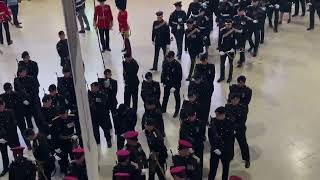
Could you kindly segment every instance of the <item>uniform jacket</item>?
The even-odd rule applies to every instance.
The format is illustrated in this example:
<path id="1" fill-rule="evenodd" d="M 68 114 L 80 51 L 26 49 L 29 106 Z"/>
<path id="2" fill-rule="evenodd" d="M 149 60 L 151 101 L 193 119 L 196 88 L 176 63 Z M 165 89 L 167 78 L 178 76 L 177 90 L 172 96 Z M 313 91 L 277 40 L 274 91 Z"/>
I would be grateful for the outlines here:
<path id="1" fill-rule="evenodd" d="M 80 10 L 85 8 L 85 0 L 76 0 L 76 12 L 79 12 Z"/>
<path id="2" fill-rule="evenodd" d="M 199 145 L 203 144 L 202 138 L 203 139 L 201 131 L 201 122 L 197 119 L 196 121 L 192 122 L 191 122 L 187 120 L 183 121 L 180 128 L 180 133 L 179 135 L 180 139 L 186 140 L 192 143 L 193 147 L 195 148 L 199 147 Z"/>
<path id="3" fill-rule="evenodd" d="M 134 130 L 137 122 L 137 116 L 135 111 L 131 108 L 129 108 L 125 106 L 119 106 L 119 108 L 117 110 L 115 119 L 113 119 L 114 122 L 115 134 L 120 135 L 128 131 L 130 131 Z"/>
<path id="4" fill-rule="evenodd" d="M 135 59 L 133 59 L 129 61 L 124 61 L 122 62 L 123 66 L 123 75 L 126 87 L 127 86 L 137 88 L 139 84 L 139 80 L 137 74 L 139 70 L 139 66 Z"/>
<path id="5" fill-rule="evenodd" d="M 94 20 L 93 20 L 96 24 L 97 28 L 102 29 L 110 29 L 112 27 L 113 19 L 112 13 L 109 5 L 107 5 L 101 6 L 99 5 L 95 7 L 94 16 Z"/>
<path id="6" fill-rule="evenodd" d="M 145 79 L 142 83 L 141 94 L 141 98 L 142 96 L 143 101 L 147 101 L 145 100 L 152 97 L 155 98 L 158 102 L 160 99 L 160 95 L 161 93 L 159 81 L 158 83 L 157 81 L 147 82 Z"/>
<path id="7" fill-rule="evenodd" d="M 39 92 L 39 86 L 40 86 L 38 82 L 34 77 L 30 76 L 25 76 L 27 77 L 18 77 L 14 79 L 14 90 L 18 93 L 23 97 L 23 101 L 26 100 L 30 102 L 35 102 L 39 100 L 38 94 Z"/>
<path id="8" fill-rule="evenodd" d="M 189 5 L 187 13 L 187 18 L 192 18 L 197 17 L 197 16 L 203 8 L 200 3 L 201 2 L 191 2 Z"/>
<path id="9" fill-rule="evenodd" d="M 243 105 L 248 106 L 251 101 L 252 95 L 252 91 L 249 87 L 245 86 L 243 87 L 236 85 L 238 84 L 234 84 L 229 87 L 230 92 L 229 93 L 228 102 L 230 102 L 230 96 L 233 94 L 239 94 L 241 95 L 240 99 L 240 103 Z"/>
<path id="10" fill-rule="evenodd" d="M 129 173 L 132 180 L 141 180 L 144 178 L 141 178 L 141 170 L 137 168 L 129 162 L 129 163 L 130 164 L 126 165 L 119 163 L 113 168 L 113 176 L 112 180 L 117 180 L 115 176 L 116 173 Z"/>
<path id="11" fill-rule="evenodd" d="M 159 163 L 161 163 L 162 164 L 166 162 L 167 157 L 168 157 L 166 145 L 165 147 L 164 143 L 164 139 L 160 131 L 156 129 L 152 131 L 149 131 L 145 130 L 145 134 L 147 139 L 148 147 L 149 145 L 150 152 L 157 153 L 159 153 L 157 159 L 158 157 Z"/>
<path id="12" fill-rule="evenodd" d="M 144 126 L 146 121 L 148 120 L 146 119 L 153 119 L 155 121 L 155 125 L 156 129 L 160 130 L 163 134 L 164 129 L 164 125 L 162 113 L 156 109 L 154 110 L 146 110 L 144 114 L 143 115 L 142 119 L 141 124 L 142 129 L 144 130 Z"/>
<path id="13" fill-rule="evenodd" d="M 71 109 L 75 108 L 76 104 L 76 97 L 74 85 L 73 81 L 73 77 L 58 77 L 57 89 L 60 94 L 64 96 L 67 100 L 68 102 L 67 107 Z"/>
<path id="14" fill-rule="evenodd" d="M 165 21 L 161 20 L 163 21 L 155 21 L 153 22 L 152 33 L 152 41 L 157 45 L 170 45 L 170 30 L 168 25 Z"/>
<path id="15" fill-rule="evenodd" d="M 6 108 L 9 109 L 14 110 L 15 114 L 22 111 L 23 103 L 22 105 L 23 100 L 22 96 L 18 93 L 14 91 L 10 93 L 4 93 L 0 95 L 0 97 L 5 103 Z"/>
<path id="16" fill-rule="evenodd" d="M 37 173 L 36 165 L 31 161 L 24 157 L 22 157 L 14 161 L 10 164 L 9 171 L 9 180 L 35 180 L 36 178 L 36 171 Z"/>
<path id="17" fill-rule="evenodd" d="M 201 34 L 201 32 L 198 28 L 194 27 L 190 29 L 186 29 L 185 36 L 185 50 L 188 50 L 189 54 L 196 55 L 200 54 L 203 50 L 203 38 Z"/>
<path id="18" fill-rule="evenodd" d="M 65 60 L 69 60 L 69 55 L 68 44 L 68 40 L 66 39 L 62 40 L 61 40 L 57 43 L 56 48 L 59 55 L 61 59 Z"/>
<path id="19" fill-rule="evenodd" d="M 27 72 L 29 76 L 34 76 L 32 77 L 37 78 L 38 76 L 39 71 L 38 64 L 34 61 L 31 60 L 26 62 L 24 61 L 19 61 L 18 66 L 18 70 L 19 68 L 23 68 L 27 69 Z"/>
<path id="20" fill-rule="evenodd" d="M 220 52 L 221 51 L 225 52 L 229 51 L 233 49 L 235 50 L 236 48 L 235 37 L 235 33 L 236 33 L 234 28 L 226 29 L 228 28 L 221 28 L 219 32 L 218 47 Z"/>
<path id="21" fill-rule="evenodd" d="M 4 139 L 8 142 L 7 143 L 11 148 L 16 147 L 20 145 L 18 137 L 16 123 L 17 123 L 13 112 L 14 111 L 6 109 L 2 112 L 0 112 L 0 139 Z"/>
<path id="22" fill-rule="evenodd" d="M 0 23 L 8 21 L 12 20 L 11 19 L 11 15 L 9 10 L 5 2 L 4 1 L 0 1 Z"/>
<path id="23" fill-rule="evenodd" d="M 98 82 L 101 90 L 108 96 L 109 103 L 111 108 L 113 109 L 116 108 L 117 104 L 118 104 L 117 99 L 117 92 L 118 88 L 117 85 L 117 81 L 113 79 L 99 78 L 98 77 Z"/>
<path id="24" fill-rule="evenodd" d="M 180 88 L 181 87 L 182 75 L 182 69 L 181 65 L 178 61 L 174 60 L 175 61 L 170 62 L 167 60 L 166 59 L 163 63 L 162 67 L 161 80 L 161 81 L 164 85 L 169 86 Z"/>
<path id="25" fill-rule="evenodd" d="M 202 63 L 195 65 L 194 76 L 200 77 L 201 81 L 201 83 L 204 83 L 210 87 L 208 88 L 212 88 L 211 91 L 215 90 L 214 89 L 214 85 L 213 84 L 215 77 L 215 65 L 210 63 L 206 64 L 200 64 Z"/>
<path id="26" fill-rule="evenodd" d="M 128 14 L 126 10 L 122 11 L 119 11 L 118 15 L 119 31 L 120 32 L 124 32 L 129 30 L 128 19 Z"/>
<path id="27" fill-rule="evenodd" d="M 229 118 L 233 121 L 235 130 L 241 130 L 246 129 L 246 109 L 243 105 L 239 104 L 238 105 L 234 105 L 230 103 L 225 105 L 226 109 L 226 113 Z"/>
<path id="28" fill-rule="evenodd" d="M 131 161 L 138 164 L 140 170 L 141 169 L 148 167 L 148 164 L 147 160 L 146 155 L 140 143 L 139 143 L 135 146 L 127 144 L 125 145 L 125 149 L 129 151 L 130 152 L 129 157 L 130 161 Z"/>
<path id="29" fill-rule="evenodd" d="M 190 180 L 199 180 L 200 178 L 200 171 L 203 169 L 200 169 L 200 166 L 198 160 L 194 157 L 193 156 L 187 157 L 182 157 L 179 155 L 174 155 L 172 158 L 172 160 L 173 166 L 170 168 L 180 166 L 184 166 L 186 167 L 186 171 L 187 179 Z"/>
<path id="30" fill-rule="evenodd" d="M 181 11 L 174 10 L 176 11 L 172 12 L 169 18 L 169 25 L 171 28 L 171 32 L 174 34 L 178 32 L 180 32 L 184 33 L 185 31 L 185 24 L 187 20 L 187 16 L 185 11 L 181 10 Z"/>

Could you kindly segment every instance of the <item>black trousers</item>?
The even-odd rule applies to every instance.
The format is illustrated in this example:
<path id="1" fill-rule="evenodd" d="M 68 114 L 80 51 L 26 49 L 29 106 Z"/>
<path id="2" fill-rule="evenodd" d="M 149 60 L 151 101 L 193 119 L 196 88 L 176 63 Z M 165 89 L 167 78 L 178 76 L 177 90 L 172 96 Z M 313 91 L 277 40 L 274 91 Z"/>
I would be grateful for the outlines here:
<path id="1" fill-rule="evenodd" d="M 136 112 L 137 111 L 138 101 L 138 87 L 134 87 L 128 86 L 126 84 L 124 92 L 124 104 L 125 104 L 130 107 L 131 101 L 131 97 L 132 99 L 133 104 L 133 108 Z"/>
<path id="2" fill-rule="evenodd" d="M 8 21 L 7 21 L 0 23 L 0 44 L 3 44 L 4 43 L 3 36 L 2 27 L 3 25 L 6 34 L 6 38 L 8 45 L 11 41 L 11 37 L 10 34 L 9 25 Z"/>
<path id="3" fill-rule="evenodd" d="M 96 114 L 97 117 L 93 119 L 92 118 L 93 124 L 93 131 L 96 142 L 99 145 L 101 143 L 100 136 L 100 131 L 99 127 L 101 127 L 103 131 L 107 142 L 111 141 L 111 138 L 110 127 L 107 122 L 110 121 L 110 117 L 103 118 L 104 116 L 99 117 L 99 114 Z M 109 117 L 109 114 L 108 115 Z"/>
<path id="4" fill-rule="evenodd" d="M 176 40 L 177 48 L 177 55 L 178 59 L 181 59 L 182 54 L 183 44 L 184 33 L 182 32 L 178 32 L 174 33 L 174 36 Z"/>
<path id="5" fill-rule="evenodd" d="M 243 160 L 246 161 L 250 161 L 250 157 L 249 148 L 247 141 L 246 134 L 246 127 L 242 127 L 244 128 L 238 129 L 236 130 L 235 137 L 238 142 L 240 149 L 242 157 Z"/>
<path id="6" fill-rule="evenodd" d="M 162 104 L 162 111 L 166 111 L 169 98 L 170 94 L 171 87 L 172 88 L 174 88 L 173 86 L 165 86 L 164 89 L 164 94 Z M 179 112 L 180 108 L 181 101 L 180 96 L 180 87 L 178 88 L 176 88 L 175 87 L 174 95 L 176 103 L 175 108 L 175 112 Z"/>
<path id="7" fill-rule="evenodd" d="M 41 180 L 51 180 L 51 175 L 55 167 L 55 163 L 53 157 L 50 158 L 50 159 L 46 161 L 42 164 L 43 172 L 43 173 L 38 172 L 38 179 Z M 43 176 L 44 174 L 45 176 L 45 177 Z"/>
<path id="8" fill-rule="evenodd" d="M 217 155 L 212 151 L 211 150 L 210 164 L 210 168 L 209 173 L 208 180 L 215 180 L 217 169 L 218 169 L 219 161 L 221 161 L 223 167 L 222 180 L 228 180 L 229 173 L 230 161 L 222 155 L 219 156 Z"/>
<path id="9" fill-rule="evenodd" d="M 204 145 L 202 140 L 199 140 L 199 142 L 193 146 L 194 151 L 194 155 L 198 157 L 200 160 L 199 164 L 200 168 L 198 169 L 200 169 L 199 173 L 200 173 L 198 177 L 201 177 L 202 180 L 203 174 L 203 157 L 204 149 Z"/>
<path id="10" fill-rule="evenodd" d="M 7 149 L 8 145 L 7 143 L 3 144 L 0 144 L 0 150 L 2 158 L 3 168 L 3 170 L 8 170 L 9 166 L 9 160 L 8 153 Z"/>
<path id="11" fill-rule="evenodd" d="M 155 171 L 152 172 L 152 170 L 151 172 L 149 168 L 149 176 L 148 180 L 155 180 L 155 174 L 157 174 L 159 180 L 164 180 L 167 178 L 162 174 L 166 172 L 161 172 L 164 171 L 164 163 L 161 163 L 159 162 L 160 167 L 161 165 L 162 171 L 158 165 L 156 165 Z"/>
<path id="12" fill-rule="evenodd" d="M 250 45 L 250 48 L 253 48 L 254 52 L 255 53 L 259 52 L 258 51 L 260 40 L 260 29 L 258 25 L 254 25 L 253 27 L 249 28 L 248 34 L 247 37 L 248 40 Z M 254 36 L 254 41 L 253 43 L 252 36 L 253 34 Z"/>
<path id="13" fill-rule="evenodd" d="M 19 25 L 19 22 L 17 16 L 18 18 L 19 6 L 18 4 L 16 5 L 9 6 L 9 7 L 11 10 L 13 18 L 13 21 L 14 25 Z"/>
<path id="14" fill-rule="evenodd" d="M 165 59 L 166 51 L 166 45 L 164 44 L 160 45 L 162 44 L 155 44 L 155 52 L 154 56 L 153 69 L 159 69 L 157 68 L 158 66 L 158 62 L 160 50 L 161 48 L 163 51 L 163 56 Z"/>
<path id="15" fill-rule="evenodd" d="M 220 55 L 220 79 L 224 79 L 225 77 L 225 62 L 227 57 L 228 57 L 229 65 L 229 70 L 228 79 L 232 80 L 233 68 L 233 62 L 235 54 L 231 52 L 228 53 L 228 55 L 227 55 L 227 51 L 224 55 Z"/>
<path id="16" fill-rule="evenodd" d="M 20 130 L 24 140 L 27 146 L 27 147 L 31 147 L 30 141 L 25 137 L 25 131 L 27 128 L 26 122 L 25 121 L 23 112 L 15 112 L 17 121 L 17 126 L 18 126 Z"/>
<path id="17" fill-rule="evenodd" d="M 299 9 L 301 3 L 302 14 L 304 15 L 306 11 L 306 1 L 304 0 L 294 0 L 295 6 L 295 10 L 294 15 L 298 15 L 299 13 Z"/>
<path id="18" fill-rule="evenodd" d="M 316 7 L 313 5 L 311 5 L 310 8 L 310 18 L 309 16 L 310 23 L 309 27 L 314 28 L 314 24 L 315 18 L 314 20 L 315 16 L 315 14 L 316 10 L 319 17 L 320 20 L 320 5 L 317 7 Z"/>
<path id="19" fill-rule="evenodd" d="M 117 134 L 117 149 L 120 150 L 124 148 L 125 141 L 124 137 L 120 134 Z"/>
<path id="20" fill-rule="evenodd" d="M 191 78 L 193 74 L 194 68 L 195 68 L 196 58 L 198 54 L 189 52 L 190 59 L 191 63 L 189 73 L 188 78 Z"/>
<path id="21" fill-rule="evenodd" d="M 69 155 L 71 159 L 73 159 L 72 152 L 72 144 L 70 139 L 67 140 L 62 140 L 60 143 L 60 148 L 62 152 L 59 155 L 61 159 L 58 163 L 59 163 L 60 167 L 62 173 L 66 174 L 70 163 L 69 162 Z"/>
<path id="22" fill-rule="evenodd" d="M 237 49 L 239 49 L 240 54 L 240 58 L 239 63 L 241 63 L 241 64 L 245 62 L 245 48 L 246 38 L 246 34 L 242 33 L 238 33 L 236 36 L 237 45 Z"/>
<path id="23" fill-rule="evenodd" d="M 102 46 L 102 50 L 105 50 L 110 49 L 109 42 L 109 29 L 99 29 L 100 41 Z"/>
<path id="24" fill-rule="evenodd" d="M 258 23 L 260 36 L 260 43 L 263 44 L 264 43 L 264 39 L 265 27 L 265 18 L 263 21 Z"/>
<path id="25" fill-rule="evenodd" d="M 277 31 L 278 31 L 279 15 L 279 8 L 272 7 L 268 7 L 267 9 L 267 13 L 269 24 L 269 26 L 273 26 L 274 30 Z M 273 13 L 275 15 L 274 20 L 274 27 L 272 24 Z"/>

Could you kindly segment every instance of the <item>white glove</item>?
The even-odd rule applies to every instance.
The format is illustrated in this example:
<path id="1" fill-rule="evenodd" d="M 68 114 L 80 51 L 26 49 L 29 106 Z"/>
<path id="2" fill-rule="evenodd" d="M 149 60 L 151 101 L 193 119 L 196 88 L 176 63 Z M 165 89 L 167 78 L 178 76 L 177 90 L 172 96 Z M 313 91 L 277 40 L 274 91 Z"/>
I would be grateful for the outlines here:
<path id="1" fill-rule="evenodd" d="M 219 53 L 221 56 L 226 54 L 222 51 L 219 51 Z"/>
<path id="2" fill-rule="evenodd" d="M 167 45 L 166 48 L 166 52 L 168 53 L 170 49 L 170 45 Z"/>
<path id="3" fill-rule="evenodd" d="M 5 144 L 7 141 L 5 139 L 1 138 L 0 141 L 1 144 Z"/>
<path id="4" fill-rule="evenodd" d="M 263 9 L 261 10 L 266 11 L 266 8 L 264 7 L 261 8 Z"/>
<path id="5" fill-rule="evenodd" d="M 76 135 L 72 135 L 71 139 L 74 140 L 78 140 L 78 136 Z"/>
<path id="6" fill-rule="evenodd" d="M 219 149 L 215 149 L 217 150 L 214 150 L 214 153 L 218 155 L 221 155 L 221 151 Z"/>
<path id="7" fill-rule="evenodd" d="M 258 23 L 258 20 L 253 20 L 253 23 Z"/>
<path id="8" fill-rule="evenodd" d="M 148 171 L 147 169 L 142 169 L 141 171 L 141 175 L 146 175 Z"/>
<path id="9" fill-rule="evenodd" d="M 23 104 L 27 106 L 30 104 L 29 101 L 25 100 L 24 102 L 23 100 Z"/>
<path id="10" fill-rule="evenodd" d="M 138 164 L 133 162 L 130 163 L 137 168 L 139 168 Z"/>
<path id="11" fill-rule="evenodd" d="M 270 5 L 268 6 L 272 8 L 273 6 L 274 5 Z"/>
<path id="12" fill-rule="evenodd" d="M 307 3 L 308 6 L 312 6 L 312 3 L 308 2 L 310 3 Z"/>
<path id="13" fill-rule="evenodd" d="M 279 7 L 279 4 L 276 4 L 275 7 L 277 9 L 279 9 L 280 5 Z"/>
<path id="14" fill-rule="evenodd" d="M 59 154 L 60 153 L 62 152 L 60 148 L 59 149 L 55 149 L 55 152 Z"/>
<path id="15" fill-rule="evenodd" d="M 57 161 L 60 161 L 62 159 L 60 157 L 55 154 L 54 156 Z"/>
<path id="16" fill-rule="evenodd" d="M 49 140 L 51 140 L 52 136 L 51 138 L 51 135 L 48 135 L 47 138 Z"/>
<path id="17" fill-rule="evenodd" d="M 232 49 L 228 52 L 233 53 L 236 51 L 233 49 Z"/>

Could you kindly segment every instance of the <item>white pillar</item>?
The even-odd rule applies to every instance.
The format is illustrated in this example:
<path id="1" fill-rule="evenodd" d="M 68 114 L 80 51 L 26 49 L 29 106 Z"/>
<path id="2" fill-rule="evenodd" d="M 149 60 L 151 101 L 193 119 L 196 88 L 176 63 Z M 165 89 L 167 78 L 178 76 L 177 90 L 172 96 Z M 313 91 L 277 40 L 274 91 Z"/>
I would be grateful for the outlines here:
<path id="1" fill-rule="evenodd" d="M 99 180 L 98 165 L 98 159 L 97 146 L 93 135 L 93 131 L 91 117 L 88 100 L 88 97 L 84 75 L 84 71 L 83 60 L 81 54 L 81 50 L 78 32 L 76 17 L 75 8 L 75 4 L 74 0 L 61 0 L 62 2 L 66 28 L 67 33 L 70 56 L 71 65 L 74 83 L 77 101 L 78 110 L 79 114 L 79 118 L 82 134 L 83 144 L 85 151 L 85 155 L 88 177 L 89 180 Z"/>

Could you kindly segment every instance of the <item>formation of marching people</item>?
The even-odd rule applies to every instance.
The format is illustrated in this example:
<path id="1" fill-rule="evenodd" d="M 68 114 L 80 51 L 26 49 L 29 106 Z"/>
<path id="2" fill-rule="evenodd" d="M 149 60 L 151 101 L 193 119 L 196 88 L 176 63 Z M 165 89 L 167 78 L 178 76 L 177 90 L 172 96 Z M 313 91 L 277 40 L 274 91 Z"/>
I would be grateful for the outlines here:
<path id="1" fill-rule="evenodd" d="M 246 123 L 253 91 L 246 85 L 246 77 L 242 75 L 237 78 L 237 83 L 230 86 L 226 105 L 215 108 L 215 117 L 210 116 L 211 101 L 214 90 L 214 81 L 221 82 L 225 80 L 225 63 L 228 58 L 229 66 L 227 82 L 231 84 L 233 76 L 233 62 L 238 51 L 240 56 L 236 66 L 241 68 L 246 60 L 246 45 L 248 40 L 250 47 L 247 51 L 254 57 L 258 55 L 259 45 L 264 43 L 265 20 L 268 18 L 269 25 L 276 33 L 285 13 L 289 13 L 288 24 L 291 20 L 291 5 L 295 2 L 295 17 L 299 12 L 299 1 L 302 6 L 302 17 L 306 12 L 305 1 L 275 0 L 224 0 L 220 2 L 211 0 L 193 0 L 186 11 L 182 10 L 182 1 L 174 2 L 175 9 L 171 14 L 167 23 L 163 18 L 163 11 L 158 11 L 152 27 L 152 40 L 155 50 L 153 67 L 149 70 L 157 71 L 160 48 L 164 55 L 160 82 L 154 81 L 152 72 L 147 72 L 141 86 L 140 95 L 143 101 L 145 111 L 141 120 L 142 132 L 146 137 L 150 155 L 146 154 L 138 139 L 139 133 L 136 128 L 138 121 L 137 115 L 140 81 L 138 77 L 139 65 L 136 59 L 132 57 L 129 35 L 130 27 L 127 20 L 126 0 L 115 0 L 119 11 L 118 17 L 119 29 L 124 41 L 123 57 L 124 103 L 119 104 L 117 99 L 118 85 L 117 80 L 112 79 L 112 69 L 105 69 L 103 78 L 99 78 L 91 84 L 88 93 L 94 135 L 97 145 L 101 143 L 99 127 L 102 129 L 108 148 L 112 148 L 112 129 L 116 136 L 117 156 L 118 160 L 113 169 L 113 179 L 155 179 L 156 174 L 159 180 L 166 179 L 167 162 L 171 162 L 170 173 L 175 180 L 187 179 L 196 180 L 203 178 L 203 166 L 204 142 L 208 140 L 210 144 L 210 170 L 208 176 L 209 180 L 215 180 L 219 162 L 223 165 L 222 180 L 228 180 L 230 163 L 234 157 L 235 139 L 239 143 L 245 169 L 250 167 L 250 154 L 246 136 Z M 39 98 L 38 64 L 32 60 L 28 52 L 24 51 L 18 64 L 17 75 L 12 84 L 8 82 L 3 85 L 4 93 L 0 95 L 0 150 L 2 155 L 3 169 L 0 178 L 9 172 L 9 180 L 35 180 L 37 175 L 40 180 L 50 180 L 56 169 L 55 161 L 58 161 L 60 172 L 65 175 L 64 179 L 88 180 L 81 136 L 76 97 L 70 63 L 68 44 L 64 31 L 58 33 L 60 39 L 56 46 L 62 68 L 63 76 L 57 78 L 57 82 L 48 87 L 48 93 Z M 163 116 L 166 112 L 171 90 L 174 90 L 175 106 L 173 118 L 179 118 L 180 122 L 178 153 L 169 160 L 168 149 L 164 140 L 166 136 L 165 123 Z M 113 25 L 113 18 L 110 6 L 103 0 L 98 0 L 99 4 L 95 7 L 94 18 L 94 26 L 99 34 L 102 52 L 111 50 L 109 40 L 109 33 Z M 220 57 L 220 78 L 215 77 L 216 72 L 215 65 L 208 61 L 208 50 L 211 45 L 210 35 L 215 20 L 219 29 L 218 50 Z M 187 80 L 189 81 L 187 99 L 181 100 L 180 90 L 183 76 L 180 62 L 183 49 L 189 54 L 191 63 Z M 2 24 L 6 30 L 7 42 L 11 44 L 9 25 L 11 15 L 5 2 L 0 0 L 1 41 L 3 45 Z M 80 33 L 91 30 L 85 12 L 85 0 L 76 0 L 76 10 L 80 26 Z M 314 29 L 314 12 L 320 13 L 320 2 L 311 0 L 310 11 L 310 26 L 307 30 Z M 24 148 L 19 140 L 17 128 L 19 128 L 28 150 L 32 151 L 35 161 L 31 161 L 23 155 Z M 177 52 L 170 51 L 171 33 L 176 40 Z M 8 145 L 13 152 L 14 160 L 9 166 Z M 15 26 L 20 27 L 16 12 L 13 16 Z M 14 12 L 13 1 L 7 0 L 13 14 Z M 160 83 L 164 86 L 162 102 Z M 35 124 L 39 131 L 35 131 Z"/>

